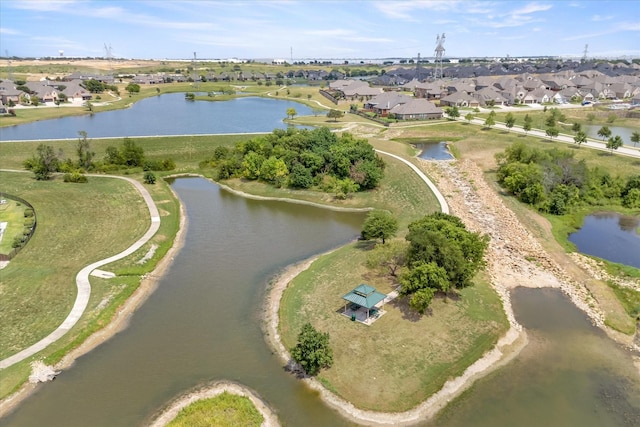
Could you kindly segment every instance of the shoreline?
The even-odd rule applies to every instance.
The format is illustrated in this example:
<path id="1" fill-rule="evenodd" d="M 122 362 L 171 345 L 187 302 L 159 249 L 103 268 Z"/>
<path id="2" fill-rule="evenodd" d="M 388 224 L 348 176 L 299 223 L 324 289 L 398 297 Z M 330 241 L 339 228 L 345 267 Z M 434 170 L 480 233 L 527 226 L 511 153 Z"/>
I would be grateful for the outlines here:
<path id="1" fill-rule="evenodd" d="M 174 242 L 162 259 L 160 259 L 153 270 L 142 278 L 138 287 L 116 312 L 110 322 L 103 328 L 90 335 L 85 341 L 65 355 L 52 367 L 56 371 L 63 371 L 73 366 L 76 359 L 90 352 L 127 327 L 132 316 L 135 312 L 148 298 L 156 289 L 159 281 L 172 263 L 175 256 L 183 246 L 188 224 L 188 220 L 183 206 L 180 201 L 180 214 L 179 228 L 174 238 Z M 21 402 L 35 392 L 40 383 L 31 383 L 27 381 L 13 394 L 0 401 L 0 417 L 4 416 L 10 412 Z"/>
<path id="2" fill-rule="evenodd" d="M 216 381 L 188 392 L 175 399 L 171 402 L 161 411 L 153 416 L 153 421 L 149 423 L 149 427 L 163 427 L 170 423 L 178 414 L 184 408 L 197 401 L 215 397 L 225 392 L 240 396 L 247 397 L 261 414 L 264 419 L 261 427 L 275 427 L 280 426 L 278 419 L 273 410 L 260 398 L 258 394 L 246 386 L 230 381 L 223 380 L 221 381 Z"/>

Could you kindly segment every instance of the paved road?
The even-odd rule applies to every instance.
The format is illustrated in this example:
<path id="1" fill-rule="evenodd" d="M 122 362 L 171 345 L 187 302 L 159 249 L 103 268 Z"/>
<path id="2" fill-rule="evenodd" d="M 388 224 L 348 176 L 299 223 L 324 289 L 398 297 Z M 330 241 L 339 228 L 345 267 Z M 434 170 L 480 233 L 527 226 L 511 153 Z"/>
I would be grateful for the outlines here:
<path id="1" fill-rule="evenodd" d="M 121 179 L 128 181 L 139 191 L 148 207 L 151 219 L 151 223 L 149 228 L 146 233 L 131 246 L 125 250 L 113 256 L 93 263 L 81 269 L 76 276 L 77 294 L 75 302 L 68 316 L 58 328 L 49 335 L 31 346 L 1 361 L 0 362 L 0 369 L 4 369 L 22 361 L 31 356 L 41 351 L 65 335 L 71 328 L 75 326 L 83 314 L 87 306 L 91 292 L 91 286 L 89 280 L 90 273 L 97 268 L 125 257 L 133 253 L 150 240 L 155 234 L 159 228 L 160 224 L 160 218 L 158 210 L 151 196 L 144 186 L 139 182 L 131 178 L 109 175 L 88 175 L 96 177 L 107 177 Z"/>

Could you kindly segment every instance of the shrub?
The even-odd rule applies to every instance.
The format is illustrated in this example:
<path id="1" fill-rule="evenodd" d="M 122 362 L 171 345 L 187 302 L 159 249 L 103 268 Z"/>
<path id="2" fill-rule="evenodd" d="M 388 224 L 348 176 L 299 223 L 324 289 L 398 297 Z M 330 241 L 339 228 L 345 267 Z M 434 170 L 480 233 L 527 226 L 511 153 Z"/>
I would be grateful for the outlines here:
<path id="1" fill-rule="evenodd" d="M 154 173 L 149 171 L 147 171 L 144 175 L 144 183 L 149 184 L 155 184 L 156 180 L 156 177 Z"/>
<path id="2" fill-rule="evenodd" d="M 26 218 L 30 218 L 34 216 L 35 214 L 33 209 L 31 208 L 26 208 L 24 212 L 24 217 Z"/>
<path id="3" fill-rule="evenodd" d="M 73 170 L 75 171 L 65 173 L 63 177 L 63 181 L 65 182 L 80 183 L 84 183 L 88 182 L 88 180 L 86 176 L 78 170 Z"/>

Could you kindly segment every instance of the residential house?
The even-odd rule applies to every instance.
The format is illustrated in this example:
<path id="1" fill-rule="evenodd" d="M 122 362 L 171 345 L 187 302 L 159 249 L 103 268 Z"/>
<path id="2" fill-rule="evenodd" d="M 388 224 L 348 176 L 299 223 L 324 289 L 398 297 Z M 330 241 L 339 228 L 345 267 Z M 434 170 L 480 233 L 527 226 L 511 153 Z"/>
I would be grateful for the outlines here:
<path id="1" fill-rule="evenodd" d="M 471 107 L 474 108 L 480 106 L 480 100 L 464 92 L 455 92 L 440 99 L 440 105 L 443 106 Z"/>
<path id="2" fill-rule="evenodd" d="M 381 116 L 387 116 L 392 109 L 398 105 L 404 104 L 414 99 L 413 98 L 404 94 L 393 92 L 383 92 L 367 101 L 363 107 L 366 110 L 372 111 Z"/>
<path id="3" fill-rule="evenodd" d="M 435 119 L 439 119 L 443 117 L 443 112 L 442 108 L 438 107 L 430 101 L 420 98 L 422 99 L 411 99 L 405 103 L 397 105 L 390 110 L 390 113 L 395 115 L 396 118 L 400 120 L 414 120 Z"/>

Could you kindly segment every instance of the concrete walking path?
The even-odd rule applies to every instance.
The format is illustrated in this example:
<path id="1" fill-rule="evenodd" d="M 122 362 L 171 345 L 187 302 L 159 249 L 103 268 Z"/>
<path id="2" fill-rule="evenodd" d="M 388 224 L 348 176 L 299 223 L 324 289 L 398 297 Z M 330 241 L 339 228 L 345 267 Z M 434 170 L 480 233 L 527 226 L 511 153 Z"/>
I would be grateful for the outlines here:
<path id="1" fill-rule="evenodd" d="M 160 218 L 158 210 L 150 194 L 144 186 L 139 182 L 131 178 L 109 175 L 88 175 L 95 177 L 105 177 L 121 179 L 128 181 L 139 191 L 148 207 L 151 219 L 151 223 L 149 228 L 146 233 L 131 246 L 125 250 L 113 256 L 93 263 L 81 269 L 76 276 L 77 296 L 74 304 L 68 316 L 58 328 L 49 335 L 38 342 L 23 350 L 1 361 L 0 362 L 0 369 L 4 369 L 22 361 L 31 356 L 41 351 L 51 344 L 55 342 L 63 336 L 78 323 L 88 304 L 91 292 L 91 286 L 89 280 L 90 273 L 97 268 L 107 264 L 121 259 L 133 253 L 150 240 L 158 230 L 160 226 Z"/>

